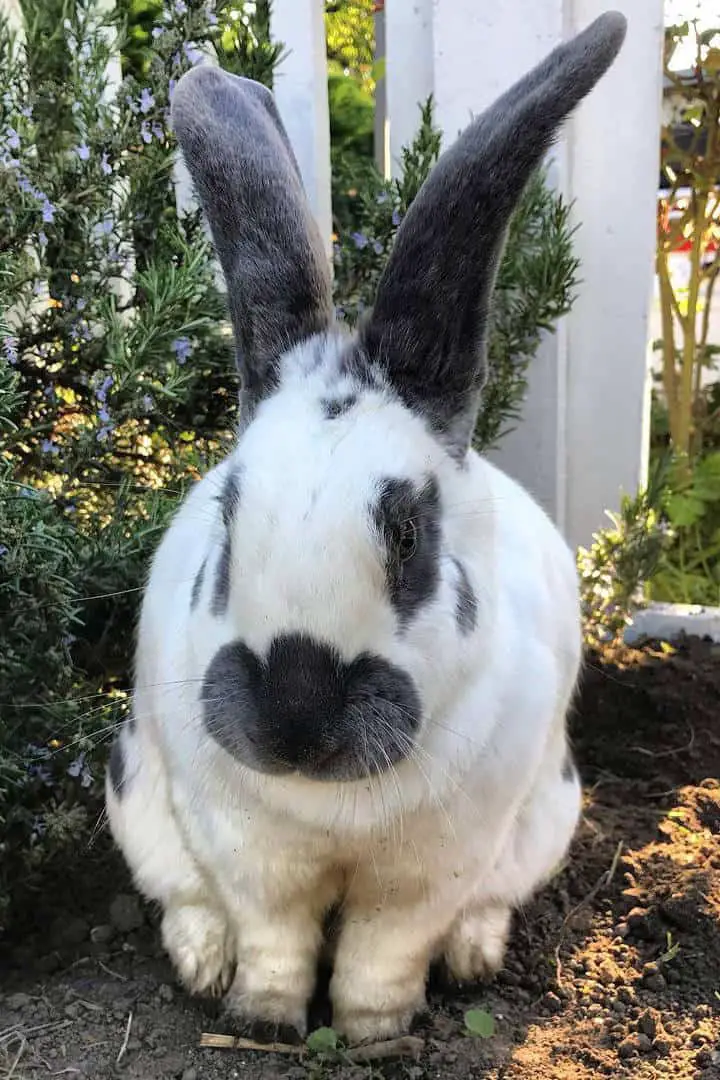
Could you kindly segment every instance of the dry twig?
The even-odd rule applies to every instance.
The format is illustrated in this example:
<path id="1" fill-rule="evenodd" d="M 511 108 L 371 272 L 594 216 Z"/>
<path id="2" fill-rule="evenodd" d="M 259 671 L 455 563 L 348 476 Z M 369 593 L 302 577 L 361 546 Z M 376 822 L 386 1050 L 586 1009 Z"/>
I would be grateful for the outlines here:
<path id="1" fill-rule="evenodd" d="M 127 1050 L 127 1048 L 129 1041 L 133 1017 L 133 1013 L 131 1010 L 129 1014 L 124 1038 L 116 1059 L 116 1065 L 119 1064 Z"/>
<path id="2" fill-rule="evenodd" d="M 343 1058 L 354 1063 L 363 1063 L 391 1058 L 407 1057 L 417 1059 L 425 1046 L 424 1040 L 415 1036 L 404 1036 L 395 1039 L 366 1044 L 350 1048 L 341 1052 Z M 199 1047 L 245 1050 L 301 1056 L 306 1052 L 307 1047 L 280 1043 L 261 1043 L 238 1036 L 210 1033 L 202 1033 L 200 1040 Z"/>

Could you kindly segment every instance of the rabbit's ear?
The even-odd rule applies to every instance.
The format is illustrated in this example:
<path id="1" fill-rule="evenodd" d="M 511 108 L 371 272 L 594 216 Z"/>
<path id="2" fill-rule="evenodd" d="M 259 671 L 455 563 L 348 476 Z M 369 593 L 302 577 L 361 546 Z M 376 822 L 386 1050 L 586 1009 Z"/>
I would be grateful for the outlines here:
<path id="1" fill-rule="evenodd" d="M 230 312 L 236 337 L 238 365 L 244 384 L 245 406 L 251 409 L 273 386 L 281 353 L 331 325 L 332 313 L 330 270 L 319 231 L 304 191 L 297 163 L 271 94 L 263 85 L 207 65 L 188 71 L 177 83 L 172 103 L 171 120 L 208 222 L 227 284 Z"/>
<path id="2" fill-rule="evenodd" d="M 509 221 L 531 175 L 541 163 L 563 120 L 597 83 L 620 51 L 626 32 L 626 20 L 620 13 L 610 12 L 597 19 L 584 32 L 559 47 L 477 118 L 441 157 L 417 195 L 397 233 L 394 249 L 379 285 L 375 306 L 361 332 L 361 348 L 367 360 L 381 368 L 407 405 L 425 416 L 459 459 L 467 452 L 475 425 L 485 373 L 485 357 L 491 295 Z"/>

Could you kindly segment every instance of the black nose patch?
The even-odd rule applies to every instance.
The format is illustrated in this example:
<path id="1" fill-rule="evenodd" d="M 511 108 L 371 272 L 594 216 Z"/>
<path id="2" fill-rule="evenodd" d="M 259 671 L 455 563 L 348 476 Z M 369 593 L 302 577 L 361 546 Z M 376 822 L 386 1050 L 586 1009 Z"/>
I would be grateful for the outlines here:
<path id="1" fill-rule="evenodd" d="M 410 675 L 381 657 L 365 652 L 347 664 L 333 648 L 306 635 L 296 634 L 276 637 L 263 659 L 240 640 L 220 648 L 206 672 L 201 694 L 205 728 L 225 750 L 251 768 L 269 773 L 299 772 L 317 779 L 349 780 L 380 773 L 412 752 L 414 737 L 421 720 L 421 701 Z"/>

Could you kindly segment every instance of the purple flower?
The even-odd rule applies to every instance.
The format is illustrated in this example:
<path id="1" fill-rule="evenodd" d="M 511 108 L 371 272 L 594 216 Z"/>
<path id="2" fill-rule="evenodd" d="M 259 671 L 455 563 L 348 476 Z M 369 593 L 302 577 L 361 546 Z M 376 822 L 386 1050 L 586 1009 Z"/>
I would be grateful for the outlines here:
<path id="1" fill-rule="evenodd" d="M 155 121 L 152 125 L 152 132 L 155 137 L 158 141 L 162 141 L 164 138 L 164 132 L 161 126 Z"/>
<path id="2" fill-rule="evenodd" d="M 33 193 L 33 187 L 29 180 L 26 177 L 22 176 L 18 178 L 18 185 L 20 189 L 23 193 Z"/>
<path id="3" fill-rule="evenodd" d="M 363 233 L 359 232 L 355 232 L 351 234 L 351 238 L 355 244 L 356 248 L 361 250 L 365 248 L 368 243 L 368 239 Z"/>
<path id="4" fill-rule="evenodd" d="M 148 113 L 154 106 L 155 102 L 153 95 L 149 88 L 145 87 L 140 94 L 139 103 L 140 111 L 144 114 Z"/>
<path id="5" fill-rule="evenodd" d="M 32 119 L 33 114 L 32 106 L 28 105 L 22 107 L 20 111 L 22 116 L 27 119 Z"/>
<path id="6" fill-rule="evenodd" d="M 20 139 L 16 130 L 12 127 L 8 127 L 6 136 L 7 146 L 11 149 L 18 149 L 20 146 Z"/>
<path id="7" fill-rule="evenodd" d="M 8 553 L 9 549 L 6 545 L 0 544 L 0 558 L 4 557 Z"/>
<path id="8" fill-rule="evenodd" d="M 377 196 L 376 201 L 377 205 L 381 205 L 385 204 L 388 200 L 389 196 L 387 192 L 382 192 Z"/>
<path id="9" fill-rule="evenodd" d="M 8 335 L 2 339 L 2 350 L 8 363 L 14 366 L 18 361 L 18 340 L 16 336 Z"/>
<path id="10" fill-rule="evenodd" d="M 173 96 L 177 82 L 176 78 L 170 78 L 168 84 L 168 97 L 171 102 L 173 97 Z"/>
<path id="11" fill-rule="evenodd" d="M 53 397 L 55 393 L 55 389 L 52 383 L 45 388 L 43 392 L 43 396 L 49 399 Z"/>
<path id="12" fill-rule="evenodd" d="M 393 210 L 392 215 L 392 222 L 396 229 L 402 220 L 402 215 L 399 210 Z"/>
<path id="13" fill-rule="evenodd" d="M 90 156 L 90 150 L 84 141 L 80 145 L 75 148 L 75 152 L 78 157 L 83 161 L 87 161 Z"/>
<path id="14" fill-rule="evenodd" d="M 104 426 L 99 429 L 96 436 L 97 441 L 104 442 L 108 441 L 110 435 L 113 429 L 109 426 Z"/>
<path id="15" fill-rule="evenodd" d="M 74 101 L 71 107 L 71 111 L 73 115 L 77 114 L 82 108 L 82 103 L 79 101 Z"/>
<path id="16" fill-rule="evenodd" d="M 48 244 L 48 239 L 46 234 L 44 230 L 40 230 L 38 234 L 38 239 L 41 245 L 44 246 Z"/>
<path id="17" fill-rule="evenodd" d="M 151 412 L 153 409 L 155 404 L 153 399 L 151 395 L 145 394 L 142 399 L 142 405 L 146 412 Z"/>
<path id="18" fill-rule="evenodd" d="M 101 169 L 104 175 L 110 175 L 112 172 L 112 168 L 108 161 L 107 153 L 103 153 L 101 160 Z"/>
<path id="19" fill-rule="evenodd" d="M 173 340 L 171 347 L 175 353 L 178 364 L 185 364 L 192 351 L 192 345 L 190 341 L 187 337 L 181 337 Z"/>
<path id="20" fill-rule="evenodd" d="M 152 30 L 152 37 L 157 39 L 165 32 L 165 28 L 161 27 L 154 27 Z"/>
<path id="21" fill-rule="evenodd" d="M 44 439 L 41 445 L 41 449 L 43 453 L 48 454 L 59 454 L 59 448 L 53 441 L 49 439 Z"/>
<path id="22" fill-rule="evenodd" d="M 98 410 L 98 417 L 102 422 L 104 424 L 109 424 L 111 420 L 110 415 L 104 406 Z"/>
<path id="23" fill-rule="evenodd" d="M 76 301 L 76 309 L 81 312 L 85 309 L 87 305 L 87 301 L 83 297 L 79 297 Z"/>
<path id="24" fill-rule="evenodd" d="M 174 7 L 175 11 L 178 15 L 182 15 L 187 13 L 187 5 L 184 0 L 176 0 Z"/>
<path id="25" fill-rule="evenodd" d="M 211 12 L 207 14 L 208 23 L 213 26 L 217 25 L 218 21 L 217 15 Z"/>
<path id="26" fill-rule="evenodd" d="M 382 254 L 383 250 L 383 246 L 381 242 L 376 239 L 373 243 L 373 249 L 376 254 Z"/>
<path id="27" fill-rule="evenodd" d="M 152 133 L 148 125 L 148 120 L 143 120 L 140 131 L 141 136 L 144 142 L 148 144 L 152 142 Z"/>
<path id="28" fill-rule="evenodd" d="M 54 221 L 55 208 L 49 200 L 46 197 L 42 209 L 42 220 L 46 223 L 53 223 Z"/>
<path id="29" fill-rule="evenodd" d="M 114 380 L 112 375 L 108 374 L 103 381 L 103 382 L 95 391 L 97 399 L 102 402 L 106 402 L 106 396 L 108 391 L 113 384 Z"/>
<path id="30" fill-rule="evenodd" d="M 183 49 L 188 60 L 193 65 L 199 63 L 203 57 L 202 53 L 192 42 L 183 44 Z"/>
<path id="31" fill-rule="evenodd" d="M 72 777 L 79 777 L 81 780 L 81 785 L 85 788 L 89 787 L 92 782 L 92 776 L 85 759 L 85 753 L 81 752 L 77 758 L 68 766 L 67 773 Z"/>

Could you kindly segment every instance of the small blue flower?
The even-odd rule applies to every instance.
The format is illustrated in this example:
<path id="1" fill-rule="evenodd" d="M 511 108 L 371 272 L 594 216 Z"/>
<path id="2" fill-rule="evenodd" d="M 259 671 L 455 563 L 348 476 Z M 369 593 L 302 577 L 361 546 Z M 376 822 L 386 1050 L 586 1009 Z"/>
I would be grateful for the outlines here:
<path id="1" fill-rule="evenodd" d="M 152 125 L 152 133 L 158 141 L 163 141 L 165 133 L 161 127 L 156 121 Z"/>
<path id="2" fill-rule="evenodd" d="M 139 98 L 139 105 L 140 111 L 144 114 L 148 113 L 154 106 L 155 102 L 153 95 L 149 88 L 145 87 L 142 91 Z"/>
<path id="3" fill-rule="evenodd" d="M 27 119 L 31 119 L 33 117 L 33 113 L 32 106 L 28 105 L 22 107 L 20 111 L 22 116 Z"/>
<path id="4" fill-rule="evenodd" d="M 51 383 L 45 388 L 42 395 L 48 399 L 54 397 L 55 391 L 54 385 Z"/>
<path id="5" fill-rule="evenodd" d="M 11 149 L 18 149 L 20 146 L 20 139 L 16 130 L 11 127 L 7 127 L 7 137 L 6 135 L 7 146 Z"/>
<path id="6" fill-rule="evenodd" d="M 142 399 L 142 405 L 146 412 L 151 412 L 154 408 L 155 403 L 151 395 L 145 394 Z"/>
<path id="7" fill-rule="evenodd" d="M 171 102 L 172 100 L 177 82 L 176 78 L 170 78 L 168 84 L 168 97 Z"/>
<path id="8" fill-rule="evenodd" d="M 43 204 L 42 211 L 42 220 L 46 223 L 53 223 L 54 221 L 55 208 L 50 201 L 46 198 Z"/>
<path id="9" fill-rule="evenodd" d="M 202 60 L 203 56 L 202 52 L 192 43 L 183 43 L 183 49 L 188 60 L 193 66 Z"/>
<path id="10" fill-rule="evenodd" d="M 78 157 L 83 161 L 87 161 L 90 156 L 90 150 L 84 141 L 80 145 L 75 148 L 75 152 Z"/>
<path id="11" fill-rule="evenodd" d="M 161 35 L 165 33 L 165 28 L 161 27 L 154 27 L 152 30 L 152 37 L 156 39 L 160 37 Z"/>
<path id="12" fill-rule="evenodd" d="M 49 439 L 44 439 L 41 445 L 41 449 L 43 453 L 47 454 L 51 454 L 55 455 L 59 453 L 59 448 L 53 441 Z"/>
<path id="13" fill-rule="evenodd" d="M 110 175 L 112 172 L 112 168 L 108 161 L 108 157 L 107 153 L 103 153 L 101 160 L 100 166 L 102 171 L 104 175 Z"/>
<path id="14" fill-rule="evenodd" d="M 104 406 L 98 410 L 98 417 L 102 422 L 104 424 L 110 423 L 111 420 L 110 415 Z"/>
<path id="15" fill-rule="evenodd" d="M 208 23 L 213 26 L 218 25 L 218 19 L 216 14 L 211 12 L 207 14 Z"/>
<path id="16" fill-rule="evenodd" d="M 363 233 L 359 232 L 355 232 L 351 234 L 351 236 L 356 248 L 360 250 L 364 249 L 368 243 L 368 239 Z"/>
<path id="17" fill-rule="evenodd" d="M 4 557 L 8 553 L 9 549 L 6 545 L 0 544 L 0 558 Z"/>
<path id="18" fill-rule="evenodd" d="M 140 131 L 141 136 L 144 142 L 148 144 L 152 142 L 152 133 L 148 125 L 148 120 L 143 120 Z"/>
<path id="19" fill-rule="evenodd" d="M 14 366 L 18 361 L 18 338 L 9 334 L 2 339 L 2 351 L 8 363 Z"/>
<path id="20" fill-rule="evenodd" d="M 190 341 L 187 337 L 181 337 L 173 340 L 171 347 L 175 353 L 178 364 L 183 364 L 186 362 L 192 351 L 192 345 Z"/>
<path id="21" fill-rule="evenodd" d="M 373 249 L 376 254 L 382 254 L 383 250 L 383 246 L 381 242 L 376 239 L 373 243 Z"/>
<path id="22" fill-rule="evenodd" d="M 182 15 L 187 13 L 187 5 L 185 0 L 176 0 L 174 7 L 175 11 L 178 15 Z"/>
<path id="23" fill-rule="evenodd" d="M 105 378 L 100 386 L 95 391 L 97 399 L 104 403 L 106 400 L 107 393 L 113 384 L 114 380 L 112 375 L 108 374 Z"/>
<path id="24" fill-rule="evenodd" d="M 389 197 L 388 192 L 382 192 L 376 197 L 376 202 L 379 206 L 384 204 L 388 201 Z"/>
<path id="25" fill-rule="evenodd" d="M 99 429 L 96 435 L 97 441 L 103 442 L 107 442 L 111 433 L 112 428 L 108 426 L 104 426 Z"/>
<path id="26" fill-rule="evenodd" d="M 85 309 L 87 305 L 87 301 L 83 297 L 79 297 L 76 301 L 76 308 L 80 313 Z"/>
<path id="27" fill-rule="evenodd" d="M 38 240 L 42 246 L 46 246 L 48 242 L 47 236 L 44 230 L 40 230 L 38 234 Z"/>
<path id="28" fill-rule="evenodd" d="M 394 209 L 391 217 L 392 223 L 395 227 L 399 226 L 402 219 L 401 213 L 396 209 Z"/>

